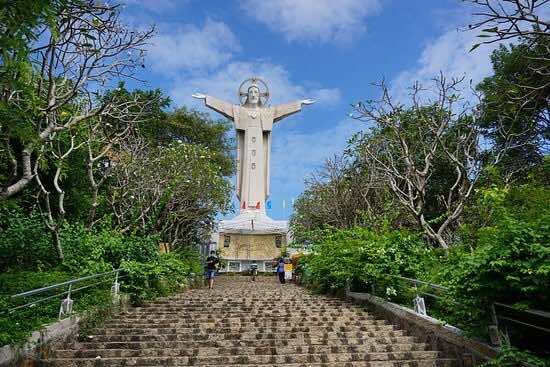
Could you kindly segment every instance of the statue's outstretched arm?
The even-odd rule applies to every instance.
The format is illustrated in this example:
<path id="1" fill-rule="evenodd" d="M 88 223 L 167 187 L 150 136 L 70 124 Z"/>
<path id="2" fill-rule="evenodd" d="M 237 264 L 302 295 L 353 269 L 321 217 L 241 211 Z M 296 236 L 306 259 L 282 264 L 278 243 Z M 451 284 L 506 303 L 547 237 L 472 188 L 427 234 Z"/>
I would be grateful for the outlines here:
<path id="1" fill-rule="evenodd" d="M 274 123 L 297 112 L 301 111 L 302 105 L 307 105 L 315 103 L 315 100 L 311 99 L 304 99 L 306 100 L 301 100 L 288 103 L 274 106 Z"/>
<path id="2" fill-rule="evenodd" d="M 206 106 L 223 115 L 229 119 L 233 120 L 234 113 L 233 110 L 233 106 L 231 103 L 218 99 L 217 98 L 200 93 L 198 93 L 191 95 L 195 98 L 204 100 Z"/>

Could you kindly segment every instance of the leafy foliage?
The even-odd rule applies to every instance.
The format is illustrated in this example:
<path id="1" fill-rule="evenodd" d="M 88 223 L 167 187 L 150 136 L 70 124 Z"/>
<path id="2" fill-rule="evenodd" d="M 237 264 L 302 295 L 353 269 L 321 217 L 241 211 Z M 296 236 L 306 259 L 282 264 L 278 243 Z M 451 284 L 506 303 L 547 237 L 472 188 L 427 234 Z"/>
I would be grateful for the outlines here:
<path id="1" fill-rule="evenodd" d="M 362 228 L 353 228 L 346 230 L 325 231 L 325 236 L 314 245 L 312 254 L 308 255 L 302 262 L 306 279 L 313 287 L 321 291 L 326 291 L 344 288 L 348 280 L 358 280 L 370 284 L 383 280 L 388 275 L 419 276 L 422 272 L 420 259 L 433 256 L 418 235 L 405 231 L 392 231 L 381 233 Z"/>
<path id="2" fill-rule="evenodd" d="M 459 247 L 451 255 L 437 276 L 450 290 L 448 297 L 458 302 L 460 306 L 454 305 L 449 313 L 450 320 L 455 324 L 478 334 L 485 334 L 490 320 L 490 306 L 492 302 L 498 302 L 515 305 L 519 308 L 548 309 L 548 295 L 546 291 L 550 285 L 550 211 L 544 203 L 548 201 L 550 193 L 548 189 L 522 186 L 512 190 L 488 189 L 480 193 L 479 206 L 487 208 L 490 214 L 487 225 L 475 230 L 466 230 L 469 238 L 476 238 L 474 251 L 465 251 Z"/>
<path id="3" fill-rule="evenodd" d="M 517 45 L 506 46 L 502 45 L 494 52 L 491 58 L 494 70 L 494 74 L 481 82 L 477 87 L 483 94 L 483 99 L 481 105 L 482 115 L 478 122 L 484 130 L 486 136 L 498 146 L 507 149 L 500 164 L 504 176 L 509 176 L 508 180 L 521 180 L 526 170 L 540 164 L 547 149 L 548 139 L 550 132 L 548 112 L 549 106 L 548 97 L 550 93 L 550 80 L 547 72 L 550 42 L 550 37 L 537 37 L 536 42 L 524 42 Z"/>
<path id="4" fill-rule="evenodd" d="M 175 253 L 161 254 L 157 260 L 145 263 L 141 263 L 136 261 L 126 261 L 122 263 L 122 267 L 127 276 L 123 285 L 123 291 L 128 292 L 131 296 L 131 301 L 135 304 L 141 304 L 144 300 L 148 300 L 160 296 L 165 296 L 174 292 L 188 285 L 189 275 L 200 276 L 201 272 L 200 260 L 196 253 L 187 251 L 180 251 Z"/>
<path id="5" fill-rule="evenodd" d="M 0 208 L 0 268 L 3 272 L 10 269 L 44 270 L 56 266 L 59 262 L 53 251 L 47 228 L 42 218 L 38 213 L 34 212 L 27 214 L 16 205 L 5 205 Z"/>
<path id="6" fill-rule="evenodd" d="M 59 308 L 59 300 L 56 299 L 39 304 L 35 306 L 16 311 L 10 314 L 3 313 L 7 309 L 14 306 L 14 302 L 8 297 L 14 294 L 28 290 L 38 288 L 68 280 L 72 278 L 70 274 L 65 272 L 53 270 L 52 271 L 40 272 L 31 271 L 27 272 L 5 273 L 0 275 L 0 321 L 0 345 L 24 342 L 33 331 L 41 329 L 57 319 Z M 111 304 L 109 284 L 103 287 L 98 287 L 79 293 L 74 298 L 74 311 L 79 312 L 98 306 Z M 25 299 L 26 303 L 31 300 Z"/>
<path id="7" fill-rule="evenodd" d="M 516 348 L 511 347 L 507 346 L 499 353 L 498 357 L 488 362 L 481 365 L 480 367 L 521 367 L 526 365 L 536 367 L 546 367 L 550 366 L 550 362 L 548 360 L 544 360 L 535 356 L 529 352 L 521 351 Z"/>
<path id="8" fill-rule="evenodd" d="M 163 241 L 179 246 L 202 241 L 213 224 L 215 213 L 229 210 L 230 184 L 221 173 L 222 168 L 215 159 L 216 153 L 200 146 L 183 143 L 176 143 L 165 147 L 148 149 L 144 149 L 142 155 L 136 156 L 127 151 L 119 155 L 117 165 L 112 173 L 117 183 L 112 185 L 109 195 L 117 226 L 131 230 L 142 235 L 158 234 Z"/>
<path id="9" fill-rule="evenodd" d="M 91 230 L 80 224 L 65 224 L 60 233 L 61 239 L 65 245 L 65 258 L 61 263 L 56 256 L 43 221 L 38 214 L 25 215 L 20 208 L 2 208 L 0 219 L 1 226 L 0 237 L 0 256 L 3 272 L 0 276 L 0 344 L 22 342 L 33 332 L 56 320 L 59 309 L 60 296 L 46 302 L 8 314 L 3 313 L 8 309 L 26 302 L 37 300 L 40 296 L 14 300 L 10 299 L 11 295 L 32 289 L 39 288 L 85 275 L 98 273 L 120 268 L 124 269 L 122 281 L 122 291 L 129 293 L 133 302 L 140 303 L 144 300 L 172 293 L 187 285 L 186 280 L 191 273 L 200 274 L 200 260 L 196 252 L 187 248 L 183 248 L 174 253 L 160 254 L 158 248 L 158 237 L 124 234 L 110 229 L 108 225 Z M 110 309 L 110 282 L 73 294 L 75 302 L 74 308 L 76 312 L 88 311 L 92 314 L 105 314 Z M 65 288 L 59 288 L 47 295 L 63 292 Z M 91 284 L 97 280 L 92 280 L 79 286 Z"/>

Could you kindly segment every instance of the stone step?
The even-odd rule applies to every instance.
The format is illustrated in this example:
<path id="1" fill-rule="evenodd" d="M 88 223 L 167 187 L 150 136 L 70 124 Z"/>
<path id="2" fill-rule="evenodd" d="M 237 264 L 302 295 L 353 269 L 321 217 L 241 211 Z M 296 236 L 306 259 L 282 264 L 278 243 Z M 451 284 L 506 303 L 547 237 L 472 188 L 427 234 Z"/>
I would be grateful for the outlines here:
<path id="1" fill-rule="evenodd" d="M 344 306 L 353 307 L 354 305 L 348 302 L 340 300 L 339 301 L 327 300 L 306 300 L 302 299 L 288 300 L 272 299 L 256 300 L 254 301 L 248 300 L 240 302 L 231 302 L 224 300 L 215 300 L 209 299 L 207 300 L 184 300 L 157 302 L 150 303 L 141 307 L 145 308 L 152 307 L 179 306 L 195 307 L 214 306 L 232 307 L 251 306 L 272 306 L 301 307 L 305 307 L 313 305 L 338 306 Z"/>
<path id="2" fill-rule="evenodd" d="M 261 367 L 462 367 L 458 360 L 442 358 L 437 359 L 415 360 L 387 361 L 359 361 L 320 363 L 290 363 L 262 364 Z M 167 366 L 186 366 L 173 358 L 152 358 L 127 360 L 119 358 L 103 359 L 81 359 L 77 360 L 71 359 L 53 359 L 45 361 L 41 361 L 40 365 L 46 367 L 72 367 L 76 366 L 89 367 L 109 367 L 132 366 L 150 367 Z M 198 367 L 220 367 L 220 364 L 186 364 Z M 239 363 L 238 366 L 243 367 L 257 367 L 259 364 L 245 364 Z"/>
<path id="3" fill-rule="evenodd" d="M 150 302 L 147 304 L 158 304 L 178 302 L 190 302 L 195 303 L 208 302 L 214 300 L 218 301 L 219 300 L 230 303 L 264 302 L 267 300 L 272 301 L 275 297 L 282 302 L 294 302 L 297 300 L 311 301 L 328 302 L 336 302 L 345 303 L 349 301 L 339 298 L 320 295 L 310 295 L 299 293 L 304 291 L 300 289 L 294 294 L 285 292 L 274 294 L 270 292 L 260 292 L 256 291 L 247 295 L 243 298 L 232 296 L 227 296 L 227 294 L 222 294 L 218 296 L 214 296 L 209 292 L 201 291 L 202 293 L 187 292 L 177 296 L 166 298 L 161 298 Z"/>
<path id="4" fill-rule="evenodd" d="M 324 339 L 326 338 L 274 339 L 240 340 L 199 340 L 195 341 L 191 340 L 183 341 L 136 341 L 114 342 L 95 342 L 93 337 L 83 338 L 90 341 L 76 342 L 71 349 L 126 349 L 155 348 L 198 348 L 202 347 L 219 348 L 232 348 L 247 347 L 253 345 L 257 347 L 305 346 L 310 345 L 317 345 L 330 347 L 332 346 L 377 345 L 384 346 L 389 344 L 393 345 L 408 344 L 417 344 L 412 336 L 393 337 L 351 338 L 346 338 Z"/>
<path id="5" fill-rule="evenodd" d="M 164 313 L 168 312 L 191 313 L 203 313 L 207 312 L 213 314 L 242 313 L 254 312 L 261 313 L 284 313 L 321 314 L 325 312 L 339 312 L 362 313 L 364 310 L 352 307 L 331 307 L 317 306 L 301 308 L 265 307 L 258 307 L 254 306 L 246 307 L 195 307 L 191 308 L 181 307 L 173 307 L 147 307 L 135 308 L 131 313 Z"/>
<path id="6" fill-rule="evenodd" d="M 230 314 L 197 314 L 192 317 L 183 313 L 171 313 L 169 314 L 134 314 L 121 316 L 119 320 L 126 320 L 123 322 L 132 322 L 142 320 L 172 320 L 204 322 L 222 322 L 225 320 L 240 320 L 244 322 L 255 320 L 267 320 L 276 321 L 293 320 L 300 319 L 313 320 L 313 318 L 318 316 L 314 314 L 266 314 L 256 313 L 240 314 L 236 313 Z M 328 313 L 322 315 L 327 320 L 334 319 L 348 321 L 356 321 L 359 323 L 363 321 L 376 320 L 374 317 L 367 315 L 344 313 L 338 314 Z M 323 318 L 318 320 L 322 322 Z"/>
<path id="7" fill-rule="evenodd" d="M 415 342 L 415 338 L 383 320 L 376 318 L 363 307 L 336 298 L 308 293 L 303 289 L 291 284 L 279 285 L 274 277 L 262 278 L 255 282 L 246 277 L 222 277 L 215 280 L 215 290 L 200 289 L 161 299 L 112 317 L 90 335 L 51 351 L 49 360 L 40 361 L 43 366 L 189 366 L 217 367 L 221 366 L 336 367 L 459 367 L 458 361 L 446 358 L 440 352 L 427 350 L 427 344 Z"/>
<path id="8" fill-rule="evenodd" d="M 220 298 L 214 298 L 207 296 L 200 298 L 199 297 L 186 299 L 185 298 L 172 300 L 155 301 L 149 302 L 138 307 L 141 307 L 179 305 L 200 306 L 205 304 L 212 305 L 222 305 L 235 306 L 251 304 L 272 305 L 279 304 L 299 306 L 301 304 L 313 304 L 336 305 L 343 305 L 350 306 L 354 305 L 353 303 L 343 299 L 318 299 L 295 297 L 283 297 L 270 295 L 266 295 L 258 298 L 259 299 L 238 299 L 234 298 L 230 299 Z"/>
<path id="9" fill-rule="evenodd" d="M 176 333 L 168 334 L 137 334 L 127 335 L 123 334 L 119 335 L 90 335 L 87 340 L 92 339 L 99 342 L 156 341 L 186 341 L 193 340 L 197 341 L 202 340 L 247 340 L 270 339 L 283 339 L 287 340 L 321 338 L 327 339 L 346 338 L 362 339 L 369 338 L 376 338 L 380 337 L 391 338 L 405 336 L 403 331 L 397 330 L 384 333 L 374 331 L 364 332 L 327 332 L 305 333 L 293 333 L 285 335 L 270 333 L 232 333 L 222 334 L 216 333 L 190 334 L 180 334 Z"/>
<path id="10" fill-rule="evenodd" d="M 146 348 L 142 346 L 141 348 L 127 349 L 116 348 L 112 349 L 65 349 L 57 350 L 53 353 L 53 357 L 58 358 L 94 358 L 99 355 L 103 358 L 122 357 L 160 357 L 201 356 L 247 355 L 278 355 L 301 354 L 344 353 L 367 353 L 392 352 L 425 351 L 427 346 L 423 343 L 386 345 L 376 343 L 372 344 L 327 346 L 325 345 L 290 345 L 282 347 L 260 347 L 256 346 L 238 347 L 209 347 L 187 348 Z"/>
<path id="11" fill-rule="evenodd" d="M 366 325 L 340 326 L 316 325 L 311 327 L 305 326 L 277 326 L 253 328 L 244 328 L 239 325 L 232 327 L 226 327 L 216 328 L 209 325 L 198 327 L 143 327 L 145 328 L 130 327 L 122 329 L 118 328 L 105 327 L 99 328 L 94 331 L 95 335 L 114 335 L 153 334 L 157 335 L 168 334 L 197 334 L 206 333 L 229 334 L 238 333 L 244 335 L 248 334 L 252 335 L 270 333 L 284 335 L 295 333 L 311 333 L 334 332 L 352 333 L 355 332 L 386 332 L 395 331 L 395 325 L 381 324 L 383 325 Z"/>
<path id="12" fill-rule="evenodd" d="M 142 366 L 148 365 L 219 365 L 217 366 L 251 364 L 255 365 L 276 364 L 324 363 L 343 362 L 355 362 L 362 361 L 366 362 L 375 361 L 415 361 L 430 360 L 441 358 L 440 353 L 435 351 L 410 351 L 408 352 L 342 353 L 327 353 L 315 354 L 303 353 L 297 354 L 275 355 L 268 354 L 260 355 L 200 356 L 191 356 L 157 357 L 153 356 L 119 357 L 67 358 L 52 358 L 51 362 L 57 362 L 56 366 L 64 366 L 63 361 L 70 361 L 80 366 L 98 365 L 100 359 L 103 366 L 126 365 Z"/>
<path id="13" fill-rule="evenodd" d="M 238 321 L 214 320 L 209 321 L 163 320 L 130 321 L 122 320 L 114 320 L 106 323 L 103 327 L 110 328 L 138 328 L 159 327 L 163 328 L 170 327 L 178 328 L 185 327 L 195 329 L 223 329 L 227 328 L 254 329 L 260 328 L 288 326 L 293 327 L 308 327 L 312 328 L 317 326 L 344 327 L 350 327 L 358 325 L 362 326 L 379 325 L 389 325 L 385 320 L 364 320 L 360 321 L 354 320 L 318 321 L 307 320 L 305 321 L 296 320 L 292 322 L 285 320 L 264 320 L 258 319 L 258 321 Z"/>
<path id="14" fill-rule="evenodd" d="M 271 315 L 280 317 L 305 316 L 337 316 L 341 315 L 366 316 L 372 316 L 362 310 L 354 309 L 340 309 L 336 308 L 318 309 L 274 309 L 262 308 L 238 309 L 210 309 L 206 308 L 193 310 L 187 310 L 179 308 L 172 309 L 152 310 L 143 310 L 143 309 L 132 311 L 130 315 L 154 315 L 175 314 L 190 317 L 202 317 L 206 316 L 219 317 L 263 316 L 267 316 Z"/>
<path id="15" fill-rule="evenodd" d="M 351 362 L 314 363 L 296 364 L 289 364 L 285 363 L 279 364 L 265 364 L 261 367 L 463 367 L 458 360 L 442 358 L 439 358 L 434 360 L 418 360 L 396 361 L 371 361 L 367 362 L 363 361 Z M 253 367 L 258 365 L 246 364 L 241 364 L 240 367 Z M 202 367 L 214 367 L 214 365 L 206 365 L 202 364 L 195 366 Z"/>
<path id="16" fill-rule="evenodd" d="M 147 322 L 197 322 L 204 323 L 225 322 L 229 323 L 262 322 L 285 322 L 292 323 L 301 321 L 322 322 L 328 322 L 345 321 L 363 323 L 363 322 L 377 320 L 369 315 L 336 315 L 336 314 L 320 316 L 252 316 L 246 314 L 235 317 L 215 317 L 212 315 L 197 315 L 194 317 L 187 315 L 171 314 L 173 315 L 152 315 L 142 314 L 140 315 L 126 314 L 117 318 L 113 318 L 108 322 L 115 322 L 113 321 L 134 323 Z"/>
<path id="17" fill-rule="evenodd" d="M 132 315 L 140 316 L 145 315 L 177 315 L 193 317 L 199 317 L 202 315 L 209 315 L 213 317 L 223 317 L 225 318 L 246 316 L 259 317 L 288 317 L 324 315 L 325 316 L 337 316 L 341 315 L 354 316 L 361 316 L 366 314 L 359 310 L 266 310 L 258 309 L 243 311 L 234 310 L 226 311 L 219 311 L 215 312 L 205 309 L 200 311 L 168 310 L 158 310 L 154 312 L 138 311 L 132 312 Z"/>

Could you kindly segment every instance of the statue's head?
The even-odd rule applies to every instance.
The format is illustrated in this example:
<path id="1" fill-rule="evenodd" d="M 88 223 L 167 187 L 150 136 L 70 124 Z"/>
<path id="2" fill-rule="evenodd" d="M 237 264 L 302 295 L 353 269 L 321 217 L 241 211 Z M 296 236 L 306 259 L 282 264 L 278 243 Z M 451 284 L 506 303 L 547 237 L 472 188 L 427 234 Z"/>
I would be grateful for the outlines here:
<path id="1" fill-rule="evenodd" d="M 248 88 L 247 94 L 246 103 L 246 104 L 254 106 L 261 105 L 260 95 L 260 91 L 258 87 L 259 86 L 253 85 Z"/>
<path id="2" fill-rule="evenodd" d="M 261 79 L 257 77 L 251 77 L 242 82 L 238 90 L 238 94 L 241 105 L 254 108 L 258 107 L 262 107 L 268 103 L 269 97 L 269 90 L 266 83 Z"/>

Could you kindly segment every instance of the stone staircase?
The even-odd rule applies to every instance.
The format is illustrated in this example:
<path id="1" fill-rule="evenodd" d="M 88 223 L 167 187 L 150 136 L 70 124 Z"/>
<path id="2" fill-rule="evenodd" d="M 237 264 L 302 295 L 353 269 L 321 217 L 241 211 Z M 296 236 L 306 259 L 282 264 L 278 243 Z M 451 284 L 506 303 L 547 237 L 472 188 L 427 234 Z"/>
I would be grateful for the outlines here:
<path id="1" fill-rule="evenodd" d="M 49 359 L 43 360 L 41 364 L 47 366 L 280 366 L 288 367 L 307 366 L 353 367 L 358 366 L 383 367 L 453 367 L 461 365 L 455 360 L 446 358 L 438 351 L 429 350 L 425 344 L 415 342 L 414 338 L 384 321 L 376 319 L 360 306 L 338 299 L 309 294 L 306 290 L 291 284 L 279 285 L 273 277 L 259 277 L 255 283 L 248 277 L 217 277 L 214 290 L 194 289 L 170 298 L 160 300 L 118 315 L 81 340 L 52 351 Z"/>

